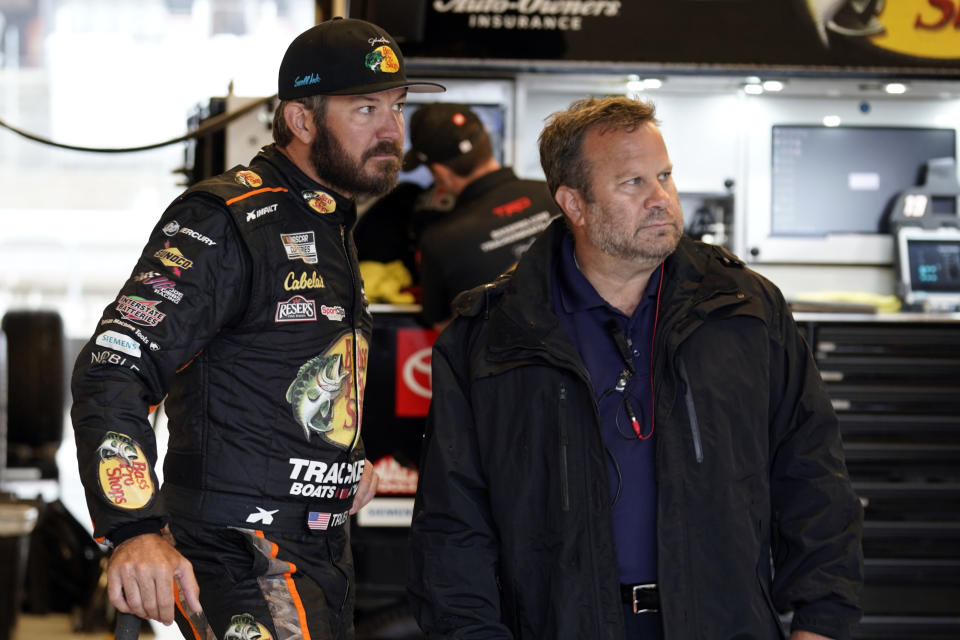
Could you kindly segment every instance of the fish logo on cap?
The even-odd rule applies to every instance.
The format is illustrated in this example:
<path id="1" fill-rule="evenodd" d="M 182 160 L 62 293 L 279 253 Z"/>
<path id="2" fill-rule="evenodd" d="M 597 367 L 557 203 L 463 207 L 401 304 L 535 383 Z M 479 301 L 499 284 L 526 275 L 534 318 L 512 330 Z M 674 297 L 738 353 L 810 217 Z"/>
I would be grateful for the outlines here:
<path id="1" fill-rule="evenodd" d="M 386 45 L 382 45 L 366 55 L 364 62 L 365 66 L 373 71 L 380 71 L 388 73 L 397 73 L 400 68 L 398 57 L 392 49 Z"/>

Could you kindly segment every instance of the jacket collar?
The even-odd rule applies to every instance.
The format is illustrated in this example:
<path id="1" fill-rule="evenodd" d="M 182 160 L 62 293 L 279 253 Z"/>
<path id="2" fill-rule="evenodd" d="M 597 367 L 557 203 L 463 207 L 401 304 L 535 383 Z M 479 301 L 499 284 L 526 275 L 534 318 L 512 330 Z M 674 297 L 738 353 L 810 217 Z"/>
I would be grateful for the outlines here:
<path id="1" fill-rule="evenodd" d="M 309 208 L 329 222 L 344 224 L 349 228 L 356 222 L 357 216 L 355 202 L 333 190 L 318 183 L 306 175 L 285 155 L 273 143 L 260 150 L 254 161 L 263 161 L 271 165 L 286 181 L 294 198 L 302 198 Z M 331 212 L 330 209 L 327 198 L 332 198 L 335 206 Z"/>

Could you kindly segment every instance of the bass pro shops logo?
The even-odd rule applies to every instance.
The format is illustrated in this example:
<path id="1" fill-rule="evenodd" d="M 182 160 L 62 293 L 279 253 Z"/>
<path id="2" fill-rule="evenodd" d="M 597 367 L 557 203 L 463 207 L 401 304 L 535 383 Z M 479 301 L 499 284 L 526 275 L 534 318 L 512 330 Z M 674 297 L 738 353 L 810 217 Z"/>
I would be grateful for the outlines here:
<path id="1" fill-rule="evenodd" d="M 253 615 L 246 613 L 232 616 L 230 623 L 224 635 L 224 640 L 273 640 L 273 637 L 265 627 L 254 619 Z"/>
<path id="2" fill-rule="evenodd" d="M 125 509 L 138 509 L 150 504 L 155 494 L 155 485 L 145 456 L 139 444 L 127 435 L 108 431 L 97 448 L 100 459 L 98 470 L 99 484 L 104 496 L 112 505 Z"/>
<path id="3" fill-rule="evenodd" d="M 316 435 L 326 442 L 338 448 L 348 450 L 354 447 L 359 438 L 368 358 L 368 345 L 364 336 L 347 333 L 338 338 L 330 348 L 303 364 L 284 395 L 291 407 L 294 419 L 302 426 L 307 440 Z"/>
<path id="4" fill-rule="evenodd" d="M 823 44 L 828 48 L 832 38 L 857 38 L 875 47 L 899 54 L 913 57 L 946 60 L 960 58 L 960 0 L 918 0 L 911 2 L 892 0 L 804 0 L 806 8 L 813 20 Z"/>

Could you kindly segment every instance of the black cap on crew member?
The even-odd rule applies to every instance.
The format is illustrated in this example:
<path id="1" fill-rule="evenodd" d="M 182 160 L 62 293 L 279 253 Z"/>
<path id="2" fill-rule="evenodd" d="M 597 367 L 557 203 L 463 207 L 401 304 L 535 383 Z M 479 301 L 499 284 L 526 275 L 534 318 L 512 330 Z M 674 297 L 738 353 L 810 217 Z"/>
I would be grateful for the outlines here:
<path id="1" fill-rule="evenodd" d="M 403 171 L 411 171 L 422 164 L 442 163 L 472 151 L 482 136 L 488 135 L 478 116 L 467 105 L 454 103 L 434 103 L 421 106 L 415 111 L 410 120 L 410 150 L 405 154 L 403 162 Z"/>

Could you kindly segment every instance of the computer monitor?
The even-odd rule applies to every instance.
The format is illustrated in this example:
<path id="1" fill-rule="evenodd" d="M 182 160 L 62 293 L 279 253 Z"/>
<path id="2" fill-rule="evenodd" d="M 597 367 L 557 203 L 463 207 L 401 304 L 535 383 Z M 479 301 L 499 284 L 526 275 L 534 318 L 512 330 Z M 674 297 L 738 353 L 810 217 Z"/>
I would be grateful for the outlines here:
<path id="1" fill-rule="evenodd" d="M 898 289 L 902 302 L 909 308 L 920 308 L 931 311 L 960 311 L 960 227 L 941 227 L 933 229 L 905 226 L 897 230 Z"/>
<path id="2" fill-rule="evenodd" d="M 775 125 L 772 131 L 771 236 L 825 236 L 833 234 L 887 234 L 886 218 L 892 201 L 900 191 L 922 183 L 924 165 L 933 158 L 956 158 L 956 134 L 953 128 L 875 127 L 846 126 L 842 127 Z M 945 201 L 934 203 L 947 209 L 956 203 Z"/>

